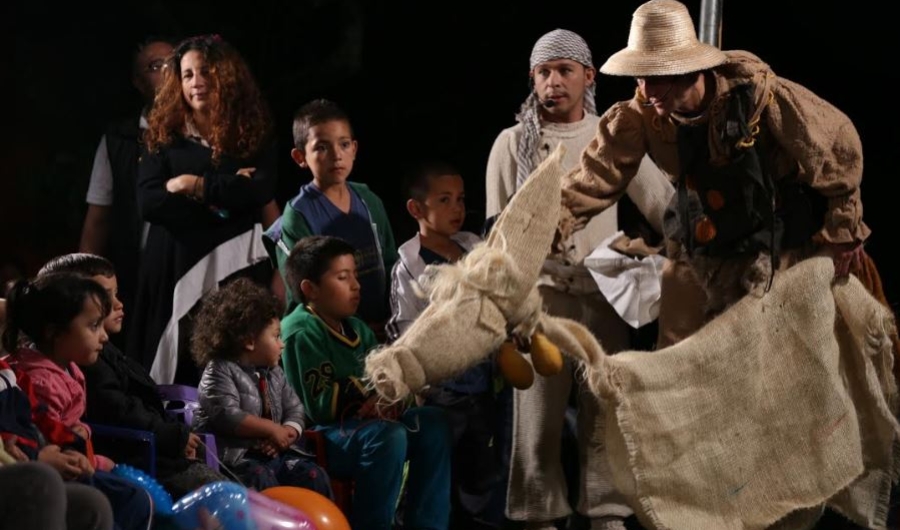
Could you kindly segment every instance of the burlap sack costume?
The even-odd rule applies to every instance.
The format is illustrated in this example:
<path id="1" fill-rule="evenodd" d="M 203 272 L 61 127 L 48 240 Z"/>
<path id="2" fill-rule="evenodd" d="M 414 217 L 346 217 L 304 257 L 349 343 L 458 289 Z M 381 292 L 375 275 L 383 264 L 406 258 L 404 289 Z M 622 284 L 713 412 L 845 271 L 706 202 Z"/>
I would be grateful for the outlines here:
<path id="1" fill-rule="evenodd" d="M 527 335 L 540 329 L 566 353 L 582 362 L 591 387 L 608 403 L 607 444 L 614 481 L 645 527 L 663 530 L 801 528 L 817 516 L 824 503 L 866 528 L 884 529 L 891 480 L 896 474 L 892 449 L 900 428 L 895 417 L 896 386 L 893 378 L 890 334 L 894 317 L 853 278 L 832 287 L 833 267 L 830 258 L 811 258 L 776 276 L 772 290 L 760 299 L 749 295 L 682 343 L 656 352 L 624 352 L 610 357 L 581 324 L 543 314 L 533 285 L 556 228 L 559 197 L 559 149 L 539 167 L 502 214 L 488 243 L 472 251 L 463 262 L 434 269 L 430 307 L 395 344 L 370 355 L 365 369 L 372 384 L 385 399 L 396 400 L 471 366 L 495 350 L 512 329 Z"/>

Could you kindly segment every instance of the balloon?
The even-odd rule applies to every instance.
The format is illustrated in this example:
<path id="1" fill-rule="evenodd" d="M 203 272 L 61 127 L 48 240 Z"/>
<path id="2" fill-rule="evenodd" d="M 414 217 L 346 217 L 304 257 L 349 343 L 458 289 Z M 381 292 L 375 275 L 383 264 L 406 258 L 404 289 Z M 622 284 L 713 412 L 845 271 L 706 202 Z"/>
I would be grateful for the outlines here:
<path id="1" fill-rule="evenodd" d="M 114 475 L 118 476 L 132 483 L 145 489 L 149 494 L 152 499 L 155 513 L 159 515 L 172 515 L 173 501 L 171 495 L 155 479 L 139 469 L 123 464 L 116 464 L 111 471 Z"/>
<path id="2" fill-rule="evenodd" d="M 329 530 L 329 527 L 323 527 L 316 523 L 310 515 L 295 507 L 273 499 L 253 490 L 248 490 L 253 513 L 253 517 L 258 526 L 258 530 Z"/>
<path id="3" fill-rule="evenodd" d="M 350 525 L 346 517 L 336 505 L 328 498 L 310 489 L 290 486 L 279 486 L 262 490 L 262 495 L 289 505 L 302 511 L 315 523 L 317 530 L 350 530 Z"/>
<path id="4" fill-rule="evenodd" d="M 182 530 L 214 529 L 235 530 L 319 530 L 315 524 L 303 513 L 291 507 L 274 501 L 258 493 L 233 482 L 221 481 L 205 485 L 178 500 L 174 505 L 172 521 Z"/>

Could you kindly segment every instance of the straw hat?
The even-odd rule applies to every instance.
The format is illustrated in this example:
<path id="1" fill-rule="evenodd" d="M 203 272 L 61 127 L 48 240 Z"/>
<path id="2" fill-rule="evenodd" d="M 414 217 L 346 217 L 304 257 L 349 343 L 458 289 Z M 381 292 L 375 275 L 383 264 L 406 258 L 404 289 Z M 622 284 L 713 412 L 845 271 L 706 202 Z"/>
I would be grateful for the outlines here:
<path id="1" fill-rule="evenodd" d="M 700 42 L 697 38 L 693 22 L 687 9 L 683 4 L 675 0 L 652 0 L 641 5 L 633 14 L 627 47 L 612 55 L 599 70 L 604 74 L 637 77 L 685 74 L 714 67 L 727 61 L 725 54 L 716 47 Z"/>

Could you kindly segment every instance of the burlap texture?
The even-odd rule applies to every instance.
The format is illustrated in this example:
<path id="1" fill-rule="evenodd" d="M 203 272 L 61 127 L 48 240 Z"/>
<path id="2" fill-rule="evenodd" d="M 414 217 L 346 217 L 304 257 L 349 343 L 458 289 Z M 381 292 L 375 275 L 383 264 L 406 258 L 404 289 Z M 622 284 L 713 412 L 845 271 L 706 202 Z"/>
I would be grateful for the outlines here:
<path id="1" fill-rule="evenodd" d="M 890 479 L 895 473 L 892 445 L 900 428 L 893 414 L 897 391 L 892 372 L 893 315 L 853 277 L 832 287 L 833 265 L 829 258 L 810 258 L 776 275 L 772 290 L 762 297 L 747 296 L 688 339 L 657 352 L 625 352 L 608 357 L 592 335 L 577 322 L 542 315 L 534 284 L 559 220 L 559 150 L 544 161 L 504 211 L 488 243 L 473 250 L 462 262 L 438 271 L 431 289 L 431 305 L 395 344 L 367 357 L 366 374 L 383 398 L 395 400 L 474 365 L 495 350 L 510 329 L 542 329 L 566 354 L 581 361 L 590 385 L 608 404 L 606 441 L 613 480 L 646 527 L 662 530 L 759 530 L 772 526 L 796 529 L 792 524 L 807 524 L 826 503 L 863 527 L 884 528 Z"/>
<path id="2" fill-rule="evenodd" d="M 659 529 L 764 529 L 798 509 L 827 503 L 865 528 L 883 528 L 892 466 L 891 447 L 898 426 L 888 406 L 897 392 L 891 374 L 891 314 L 854 279 L 831 288 L 833 269 L 830 259 L 816 258 L 799 264 L 779 275 L 772 290 L 763 298 L 747 297 L 686 341 L 656 352 L 625 352 L 612 357 L 599 356 L 590 375 L 616 411 L 608 423 L 607 442 L 616 486 L 626 495 L 646 526 Z"/>
<path id="3" fill-rule="evenodd" d="M 560 213 L 563 146 L 559 145 L 538 167 L 500 215 L 487 241 L 475 247 L 460 261 L 454 264 L 427 268 L 424 286 L 431 303 L 400 338 L 391 345 L 367 355 L 365 369 L 367 382 L 387 401 L 394 402 L 422 389 L 426 384 L 438 382 L 459 374 L 495 351 L 513 328 L 525 336 L 530 336 L 541 316 L 541 301 L 535 285 L 554 235 Z"/>

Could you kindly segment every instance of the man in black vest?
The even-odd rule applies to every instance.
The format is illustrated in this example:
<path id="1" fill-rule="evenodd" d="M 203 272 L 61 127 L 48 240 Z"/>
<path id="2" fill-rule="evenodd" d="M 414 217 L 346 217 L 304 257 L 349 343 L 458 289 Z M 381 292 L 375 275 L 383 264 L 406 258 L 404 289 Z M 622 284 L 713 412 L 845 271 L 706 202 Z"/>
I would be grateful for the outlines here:
<path id="1" fill-rule="evenodd" d="M 165 61 L 174 51 L 173 42 L 166 38 L 152 36 L 141 43 L 133 55 L 132 84 L 142 96 L 144 104 L 140 115 L 110 125 L 101 139 L 95 157 L 86 199 L 88 208 L 80 240 L 79 251 L 105 256 L 114 263 L 118 278 L 119 298 L 127 309 L 132 307 L 144 231 L 136 203 L 136 182 L 140 139 L 147 124 L 146 115 L 152 105 L 155 93 L 162 80 Z"/>

